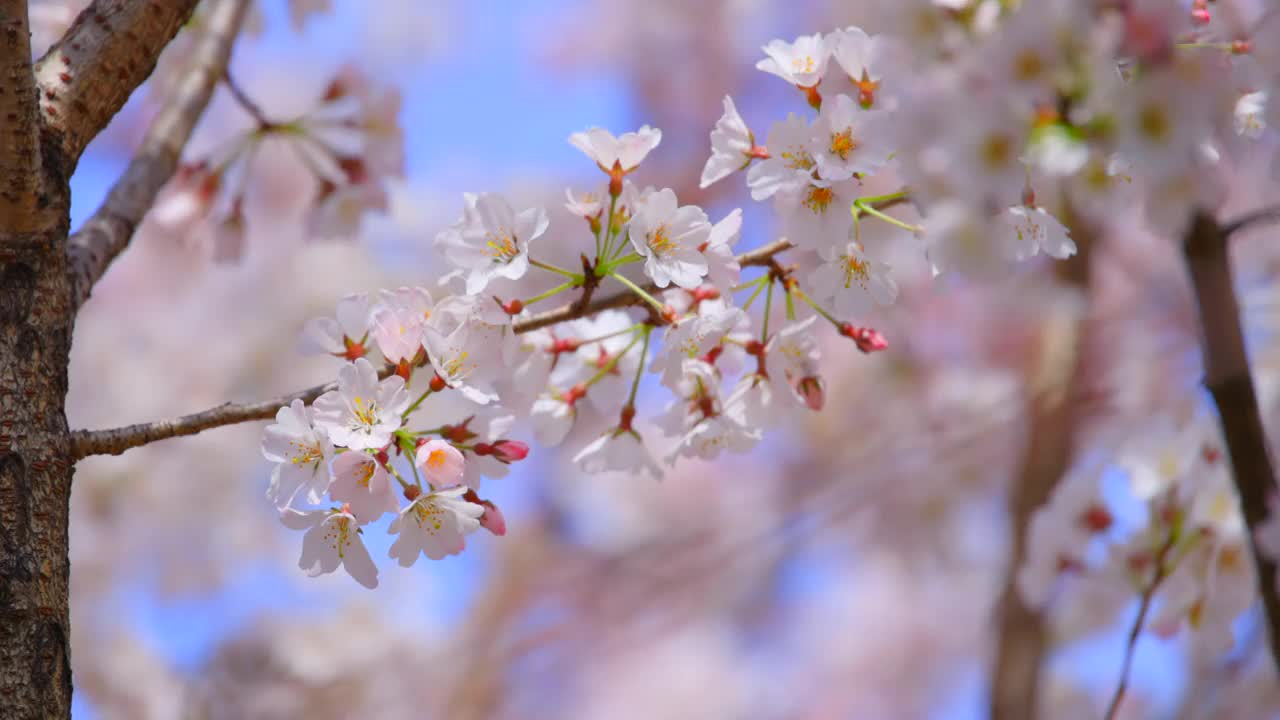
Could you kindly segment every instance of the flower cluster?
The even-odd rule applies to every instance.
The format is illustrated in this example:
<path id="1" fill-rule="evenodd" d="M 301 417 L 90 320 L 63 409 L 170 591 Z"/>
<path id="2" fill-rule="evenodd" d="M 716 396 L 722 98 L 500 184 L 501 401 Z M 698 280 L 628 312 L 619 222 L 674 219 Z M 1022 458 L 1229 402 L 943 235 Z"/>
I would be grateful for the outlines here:
<path id="1" fill-rule="evenodd" d="M 499 476 L 528 449 L 504 435 L 524 420 L 543 446 L 574 441 L 573 460 L 584 472 L 623 471 L 661 477 L 663 463 L 749 451 L 765 433 L 826 402 L 816 334 L 827 324 L 865 354 L 887 348 L 883 335 L 854 321 L 898 298 L 903 253 L 920 253 L 934 273 L 989 277 L 1039 255 L 1064 260 L 1078 251 L 1068 230 L 1038 198 L 1051 198 L 1081 217 L 1131 203 L 1129 186 L 1145 188 L 1146 217 L 1156 230 L 1179 231 L 1193 207 L 1211 202 L 1212 171 L 1231 141 L 1265 132 L 1265 92 L 1243 85 L 1230 62 L 1252 49 L 1247 42 L 1209 43 L 1207 15 L 1186 14 L 1174 0 L 1145 0 L 1117 10 L 1064 0 L 1032 0 L 992 12 L 958 13 L 916 0 L 900 4 L 935 14 L 930 44 L 849 28 L 767 44 L 757 68 L 797 89 L 795 109 L 769 126 L 762 145 L 729 96 L 710 137 L 712 151 L 700 177 L 703 188 L 742 171 L 752 199 L 772 203 L 782 235 L 769 245 L 734 255 L 744 227 L 741 209 L 715 219 L 668 187 L 641 186 L 634 174 L 661 144 L 662 131 L 648 126 L 619 135 L 594 127 L 568 138 L 604 175 L 597 188 L 567 190 L 567 221 L 492 193 L 465 193 L 460 219 L 434 238 L 458 293 L 435 301 L 422 287 L 344 298 L 335 316 L 310 323 L 302 347 L 344 359 L 336 389 L 307 406 L 284 407 L 263 448 L 279 466 L 270 494 L 291 527 L 308 528 L 302 566 L 317 573 L 343 564 L 366 585 L 375 577 L 358 529 L 388 512 L 396 513 L 392 556 L 409 565 L 421 551 L 434 558 L 462 550 L 464 535 L 482 525 L 501 530 L 500 514 L 474 494 L 481 476 Z M 1141 497 L 1152 506 L 1151 522 L 1120 563 L 1142 588 L 1162 583 L 1173 559 L 1208 553 L 1185 585 L 1180 618 L 1191 618 L 1205 598 L 1203 576 L 1239 548 L 1236 516 L 1202 509 L 1230 497 L 1230 483 L 1189 484 L 1177 479 L 1195 476 L 1189 458 Z M 1097 475 L 1080 474 L 1038 518 L 1023 589 L 1037 599 L 1061 569 L 1081 566 L 1084 548 L 1110 527 L 1110 512 L 1098 502 Z M 327 203 L 377 192 L 373 179 L 399 168 L 368 144 L 357 156 L 333 150 L 314 160 Z M 371 100 L 336 82 L 328 110 L 287 127 L 314 137 L 325 129 L 393 128 Z M 639 419 L 639 389 L 647 373 L 670 398 L 648 421 Z M 564 268 L 545 260 L 580 236 L 581 267 Z M 541 314 L 534 307 L 565 292 L 571 303 Z M 530 297 L 523 293 L 539 276 L 557 283 Z M 217 194 L 221 172 L 204 176 L 206 199 Z M 414 481 L 393 466 L 404 457 Z"/>
<path id="2" fill-rule="evenodd" d="M 230 138 L 207 156 L 185 162 L 150 215 L 164 229 L 204 229 L 214 260 L 235 261 L 243 254 L 246 231 L 245 197 L 251 183 L 254 164 L 265 145 L 276 144 L 289 148 L 316 182 L 316 191 L 308 207 L 307 228 L 309 238 L 350 237 L 356 233 L 365 212 L 387 210 L 387 179 L 403 176 L 403 133 L 397 121 L 401 100 L 397 90 L 375 88 L 364 74 L 353 66 L 344 66 L 328 83 L 312 111 L 292 120 L 271 120 L 229 77 L 225 84 L 254 122 L 249 129 Z M 325 4 L 298 3 L 293 12 L 305 14 Z"/>
<path id="3" fill-rule="evenodd" d="M 505 315 L 498 316 L 493 326 L 466 296 L 436 301 L 422 288 L 403 288 L 377 296 L 351 295 L 339 301 L 335 318 L 318 318 L 307 324 L 300 342 L 302 352 L 333 355 L 348 361 L 340 368 L 335 388 L 317 397 L 309 408 L 301 399 L 279 410 L 275 423 L 264 430 L 263 454 L 276 464 L 267 496 L 280 511 L 285 526 L 306 531 L 300 566 L 314 576 L 344 567 L 361 585 L 376 587 L 378 573 L 362 540 L 363 528 L 389 513 L 395 516 L 388 530 L 397 537 L 389 552 L 402 566 L 411 566 L 422 553 L 435 560 L 463 551 L 466 535 L 482 527 L 498 535 L 505 534 L 505 523 L 498 507 L 476 495 L 483 477 L 498 478 L 507 474 L 509 465 L 527 457 L 527 444 L 507 437 L 516 416 L 491 405 L 494 378 L 477 371 L 490 347 L 503 343 Z M 443 397 L 452 388 L 455 397 Z"/>

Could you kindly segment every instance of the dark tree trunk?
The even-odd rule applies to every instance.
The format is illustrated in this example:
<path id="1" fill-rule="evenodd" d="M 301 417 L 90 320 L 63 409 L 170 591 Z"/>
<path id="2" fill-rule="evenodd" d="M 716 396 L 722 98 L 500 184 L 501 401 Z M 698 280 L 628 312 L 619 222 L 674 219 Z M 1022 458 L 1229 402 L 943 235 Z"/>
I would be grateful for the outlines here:
<path id="1" fill-rule="evenodd" d="M 4 718 L 69 718 L 72 690 L 70 659 L 68 521 L 72 468 L 65 405 L 73 316 L 66 267 L 66 212 L 53 220 L 59 226 L 39 233 L 12 233 L 0 228 L 0 709 Z"/>

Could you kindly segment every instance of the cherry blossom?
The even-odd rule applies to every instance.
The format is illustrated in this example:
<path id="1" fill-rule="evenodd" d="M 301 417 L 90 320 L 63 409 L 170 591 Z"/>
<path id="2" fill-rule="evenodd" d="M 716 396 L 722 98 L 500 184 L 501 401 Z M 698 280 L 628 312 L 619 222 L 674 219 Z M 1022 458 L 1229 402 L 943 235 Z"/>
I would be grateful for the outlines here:
<path id="1" fill-rule="evenodd" d="M 623 471 L 632 473 L 643 472 L 656 479 L 660 479 L 663 473 L 660 467 L 653 458 L 638 432 L 629 428 L 615 427 L 602 434 L 574 455 L 573 460 L 585 473 L 597 473 L 611 471 Z"/>
<path id="2" fill-rule="evenodd" d="M 795 41 L 788 43 L 782 40 L 773 40 L 762 48 L 767 57 L 756 64 L 757 69 L 777 76 L 798 87 L 809 88 L 817 86 L 825 73 L 831 50 L 828 44 L 828 39 L 818 32 L 812 35 L 798 37 Z"/>
<path id="3" fill-rule="evenodd" d="M 376 458 L 366 453 L 349 450 L 337 456 L 333 463 L 333 482 L 328 491 L 335 502 L 344 503 L 359 524 L 366 524 L 376 520 L 386 513 L 398 511 L 400 506 L 396 487 L 391 476 Z"/>
<path id="4" fill-rule="evenodd" d="M 336 303 L 336 318 L 322 317 L 308 321 L 299 340 L 299 351 L 305 354 L 320 354 L 325 353 L 353 360 L 365 354 L 364 342 L 369 331 L 370 311 L 368 294 L 358 293 L 345 296 Z"/>
<path id="5" fill-rule="evenodd" d="M 711 133 L 712 154 L 705 165 L 700 180 L 700 187 L 705 188 L 735 172 L 742 170 L 750 163 L 755 145 L 754 136 L 743 121 L 731 97 L 724 96 L 724 113 Z"/>
<path id="6" fill-rule="evenodd" d="M 671 284 L 688 289 L 696 287 L 708 271 L 707 262 L 698 248 L 709 239 L 711 228 L 705 212 L 697 206 L 679 206 L 674 191 L 664 188 L 649 197 L 639 206 L 629 226 L 630 240 L 637 253 L 645 259 L 644 270 L 658 287 L 664 288 Z"/>
<path id="7" fill-rule="evenodd" d="M 427 480 L 433 487 L 444 488 L 455 486 L 461 483 L 464 470 L 464 458 L 461 452 L 446 441 L 438 439 L 432 439 L 427 441 L 418 448 L 415 463 L 422 471 Z"/>
<path id="8" fill-rule="evenodd" d="M 287 507 L 282 513 L 281 520 L 285 526 L 295 530 L 306 530 L 303 541 L 299 567 L 312 577 L 333 572 L 341 565 L 359 584 L 371 589 L 377 586 L 377 569 L 361 537 L 357 520 L 350 512 L 321 510 L 302 512 Z"/>
<path id="9" fill-rule="evenodd" d="M 541 208 L 531 208 L 516 213 L 503 197 L 490 193 L 464 195 L 466 207 L 459 223 L 438 234 L 436 244 L 452 264 L 466 272 L 466 292 L 471 295 L 483 291 L 493 277 L 501 277 L 514 280 L 523 276 L 527 270 L 529 243 L 546 232 L 548 222 L 546 214 Z"/>
<path id="10" fill-rule="evenodd" d="M 390 549 L 390 556 L 398 561 L 401 566 L 409 567 L 423 554 L 435 560 L 460 553 L 465 547 L 465 536 L 480 527 L 480 519 L 485 511 L 484 506 L 463 500 L 466 487 L 454 487 L 423 494 L 403 509 L 389 527 L 389 532 L 397 537 Z"/>
<path id="11" fill-rule="evenodd" d="M 816 166 L 814 133 L 806 119 L 801 115 L 789 114 L 785 121 L 771 125 L 767 139 L 770 156 L 749 169 L 747 181 L 755 200 L 765 200 L 780 192 L 792 192 L 801 190 L 810 184 Z"/>
<path id="12" fill-rule="evenodd" d="M 280 408 L 275 417 L 276 422 L 264 430 L 262 452 L 267 459 L 276 463 L 267 496 L 279 508 L 287 507 L 300 495 L 312 504 L 319 503 L 330 484 L 329 463 L 335 453 L 325 431 L 314 424 L 314 412 L 300 400 L 294 400 L 290 406 Z"/>
<path id="13" fill-rule="evenodd" d="M 379 381 L 377 373 L 367 359 L 361 358 L 344 366 L 338 373 L 338 388 L 321 395 L 314 403 L 316 425 L 326 431 L 334 443 L 354 450 L 379 449 L 390 443 L 392 433 L 402 425 L 401 415 L 408 407 L 410 400 L 402 378 L 395 375 Z"/>
<path id="14" fill-rule="evenodd" d="M 634 132 L 628 132 L 616 137 L 609 131 L 596 127 L 571 135 L 569 139 L 570 144 L 582 151 L 606 172 L 617 170 L 624 173 L 634 170 L 661 141 L 662 134 L 659 130 L 646 125 Z"/>
<path id="15" fill-rule="evenodd" d="M 825 102 L 812 131 L 814 135 L 813 154 L 819 176 L 826 181 L 845 181 L 857 174 L 872 174 L 887 162 L 892 150 L 886 130 L 887 114 L 881 111 L 865 111 L 858 108 L 853 99 L 846 95 L 839 95 Z"/>
<path id="16" fill-rule="evenodd" d="M 893 304 L 899 289 L 888 264 L 870 256 L 860 242 L 852 241 L 841 247 L 824 248 L 821 252 L 823 262 L 809 277 L 813 297 L 831 301 L 836 314 L 842 317 L 858 317 L 864 315 L 872 306 L 871 300 L 880 305 Z"/>

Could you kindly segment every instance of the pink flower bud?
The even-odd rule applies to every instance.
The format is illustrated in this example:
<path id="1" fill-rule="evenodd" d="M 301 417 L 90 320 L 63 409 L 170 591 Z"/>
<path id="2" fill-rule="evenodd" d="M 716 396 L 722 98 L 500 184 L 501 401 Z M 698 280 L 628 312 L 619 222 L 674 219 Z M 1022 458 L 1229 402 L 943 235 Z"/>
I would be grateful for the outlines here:
<path id="1" fill-rule="evenodd" d="M 840 325 L 840 334 L 853 340 L 860 351 L 867 354 L 884 350 L 888 348 L 888 344 L 884 336 L 873 328 L 865 327 L 856 327 L 847 322 Z"/>
<path id="2" fill-rule="evenodd" d="M 480 525 L 487 530 L 496 536 L 504 536 L 506 532 L 506 526 L 504 517 L 501 511 L 491 502 L 486 500 L 481 502 L 485 509 L 480 519 Z"/>
<path id="3" fill-rule="evenodd" d="M 493 453 L 496 458 L 505 463 L 517 462 L 526 458 L 529 452 L 528 444 L 518 441 L 505 439 L 501 439 L 492 444 Z"/>
<path id="4" fill-rule="evenodd" d="M 824 384 L 820 377 L 810 376 L 801 379 L 797 385 L 797 390 L 804 400 L 807 407 L 811 410 L 816 411 L 820 411 L 824 405 L 825 398 L 824 389 Z"/>

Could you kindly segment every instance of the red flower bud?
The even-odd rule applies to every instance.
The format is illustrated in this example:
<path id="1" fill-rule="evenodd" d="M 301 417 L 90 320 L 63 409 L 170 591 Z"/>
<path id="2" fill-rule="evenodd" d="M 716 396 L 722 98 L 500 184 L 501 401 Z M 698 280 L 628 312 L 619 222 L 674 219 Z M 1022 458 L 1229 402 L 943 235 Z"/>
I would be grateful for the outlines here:
<path id="1" fill-rule="evenodd" d="M 517 462 L 526 458 L 529 452 L 528 444 L 518 441 L 505 439 L 501 439 L 492 444 L 493 453 L 495 457 L 505 463 Z"/>
<path id="2" fill-rule="evenodd" d="M 443 390 L 447 387 L 446 381 L 440 376 L 437 373 L 430 382 L 429 387 L 434 392 L 439 392 Z"/>
<path id="3" fill-rule="evenodd" d="M 415 485 L 406 486 L 403 491 L 404 496 L 408 501 L 413 502 L 422 492 L 420 488 Z"/>
<path id="4" fill-rule="evenodd" d="M 840 334 L 853 340 L 860 351 L 867 354 L 884 350 L 888 348 L 888 343 L 884 336 L 873 328 L 865 327 L 856 327 L 847 322 L 840 325 Z"/>

